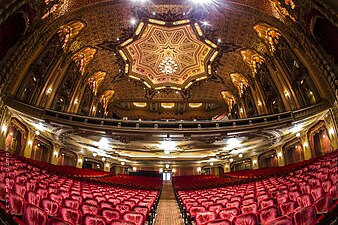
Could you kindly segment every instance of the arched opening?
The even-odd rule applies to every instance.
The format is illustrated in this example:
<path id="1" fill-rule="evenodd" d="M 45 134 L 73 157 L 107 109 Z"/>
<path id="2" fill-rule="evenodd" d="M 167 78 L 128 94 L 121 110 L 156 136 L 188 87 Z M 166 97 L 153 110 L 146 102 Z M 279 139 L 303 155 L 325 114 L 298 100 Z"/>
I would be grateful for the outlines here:
<path id="1" fill-rule="evenodd" d="M 58 158 L 58 165 L 64 165 L 71 166 L 75 167 L 76 165 L 77 159 L 77 155 L 74 153 L 70 151 L 65 149 L 61 149 Z"/>
<path id="2" fill-rule="evenodd" d="M 283 148 L 285 159 L 286 164 L 291 164 L 300 162 L 304 160 L 304 153 L 302 145 L 299 139 L 295 139 L 287 143 L 283 146 Z"/>
<path id="3" fill-rule="evenodd" d="M 323 49 L 330 57 L 332 61 L 334 64 L 338 64 L 338 31 L 336 27 L 332 25 L 332 23 L 325 18 L 323 17 L 317 17 L 313 25 L 313 29 L 312 31 L 315 39 Z"/>
<path id="4" fill-rule="evenodd" d="M 84 161 L 82 168 L 87 169 L 89 169 L 102 170 L 100 171 L 104 170 L 104 165 L 102 161 L 100 161 L 88 158 L 85 158 Z"/>
<path id="5" fill-rule="evenodd" d="M 271 167 L 275 167 L 278 166 L 278 161 L 277 157 L 276 150 L 273 150 L 269 151 L 260 155 L 258 159 L 259 163 L 259 168 Z"/>
<path id="6" fill-rule="evenodd" d="M 243 160 L 234 162 L 230 165 L 231 171 L 232 172 L 242 170 L 251 170 L 252 168 L 252 160 L 250 159 L 247 159 Z"/>
<path id="7" fill-rule="evenodd" d="M 47 140 L 39 136 L 34 140 L 31 153 L 31 157 L 32 159 L 44 162 L 50 162 L 52 153 L 52 144 Z"/>
<path id="8" fill-rule="evenodd" d="M 25 32 L 26 28 L 26 20 L 24 14 L 21 12 L 16 12 L 5 21 L 0 27 L 0 60 L 3 59 L 9 49 L 15 45 L 23 36 Z"/>
<path id="9" fill-rule="evenodd" d="M 12 118 L 11 123 L 10 121 L 9 132 L 7 133 L 6 142 L 5 140 L 7 150 L 16 155 L 23 155 L 23 154 L 26 144 L 28 130 L 27 127 L 18 120 L 16 118 Z"/>
<path id="10" fill-rule="evenodd" d="M 331 152 L 332 151 L 330 138 L 328 134 L 327 130 L 323 121 L 321 121 L 318 123 L 309 130 L 308 135 L 308 136 L 313 157 L 319 157 L 326 154 Z"/>

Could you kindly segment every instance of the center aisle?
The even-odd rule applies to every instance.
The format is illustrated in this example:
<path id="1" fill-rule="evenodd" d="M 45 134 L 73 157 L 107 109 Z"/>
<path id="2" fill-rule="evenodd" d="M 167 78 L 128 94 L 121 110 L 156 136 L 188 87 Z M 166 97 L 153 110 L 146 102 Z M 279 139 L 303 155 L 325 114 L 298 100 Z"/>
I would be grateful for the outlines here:
<path id="1" fill-rule="evenodd" d="M 157 212 L 155 223 L 155 225 L 183 225 L 183 221 L 176 201 L 171 181 L 164 181 L 160 200 Z"/>

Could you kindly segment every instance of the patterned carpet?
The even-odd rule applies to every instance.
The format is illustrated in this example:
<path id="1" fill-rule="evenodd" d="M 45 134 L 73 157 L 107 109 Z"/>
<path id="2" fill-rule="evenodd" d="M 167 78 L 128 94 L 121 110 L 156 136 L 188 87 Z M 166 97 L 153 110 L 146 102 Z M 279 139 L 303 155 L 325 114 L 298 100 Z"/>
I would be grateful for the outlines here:
<path id="1" fill-rule="evenodd" d="M 171 181 L 165 181 L 163 185 L 161 196 L 157 212 L 155 223 L 155 225 L 183 225 L 182 217 L 181 217 L 177 203 L 175 197 Z"/>

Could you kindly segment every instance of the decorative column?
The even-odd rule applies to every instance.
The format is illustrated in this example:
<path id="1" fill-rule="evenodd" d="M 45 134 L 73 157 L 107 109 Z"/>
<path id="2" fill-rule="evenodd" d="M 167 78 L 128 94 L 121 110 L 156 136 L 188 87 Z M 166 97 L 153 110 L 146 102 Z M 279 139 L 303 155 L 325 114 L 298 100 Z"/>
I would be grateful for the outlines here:
<path id="1" fill-rule="evenodd" d="M 284 166 L 285 164 L 285 160 L 283 150 L 283 146 L 281 145 L 277 147 L 276 150 L 278 162 L 278 166 Z"/>
<path id="2" fill-rule="evenodd" d="M 302 145 L 304 153 L 304 159 L 307 160 L 312 158 L 312 152 L 311 148 L 309 144 L 308 135 L 307 137 L 307 132 L 303 133 L 300 137 L 300 138 Z"/>
<path id="3" fill-rule="evenodd" d="M 228 163 L 224 164 L 223 169 L 224 167 L 224 173 L 231 172 L 230 165 L 231 164 Z"/>
<path id="4" fill-rule="evenodd" d="M 83 166 L 84 157 L 86 156 L 83 155 L 77 155 L 77 162 L 76 167 L 78 168 L 82 168 Z"/>
<path id="5" fill-rule="evenodd" d="M 35 133 L 32 129 L 28 128 L 27 141 L 27 143 L 24 150 L 24 154 L 23 156 L 27 158 L 31 158 L 32 151 L 33 149 L 33 145 L 35 137 Z"/>
<path id="6" fill-rule="evenodd" d="M 106 161 L 104 165 L 104 171 L 106 172 L 110 172 L 111 166 L 111 162 L 107 161 Z"/>
<path id="7" fill-rule="evenodd" d="M 53 145 L 53 152 L 51 160 L 51 164 L 58 165 L 58 160 L 60 152 L 60 150 L 61 146 L 59 144 L 55 143 Z"/>
<path id="8" fill-rule="evenodd" d="M 258 156 L 257 154 L 256 156 L 254 156 L 251 158 L 252 162 L 252 168 L 255 169 L 259 169 Z"/>

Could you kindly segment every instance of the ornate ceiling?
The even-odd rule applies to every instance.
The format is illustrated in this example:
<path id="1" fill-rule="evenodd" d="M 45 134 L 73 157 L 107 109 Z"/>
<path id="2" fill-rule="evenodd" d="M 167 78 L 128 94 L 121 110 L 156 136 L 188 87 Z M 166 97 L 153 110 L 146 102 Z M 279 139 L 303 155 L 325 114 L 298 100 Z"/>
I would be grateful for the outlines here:
<path id="1" fill-rule="evenodd" d="M 204 10 L 187 2 L 178 0 L 168 1 L 150 1 L 146 4 L 139 1 L 114 1 L 68 0 L 53 17 L 70 21 L 74 20 L 82 21 L 85 27 L 70 45 L 69 51 L 75 53 L 84 48 L 95 48 L 96 52 L 90 63 L 86 64 L 85 73 L 89 79 L 97 74 L 105 74 L 104 79 L 96 86 L 94 92 L 100 99 L 109 91 L 114 91 L 114 95 L 109 98 L 109 102 L 105 102 L 107 109 L 114 110 L 115 114 L 122 116 L 127 113 L 130 118 L 149 118 L 148 108 L 134 110 L 114 106 L 123 103 L 144 102 L 160 104 L 161 102 L 185 103 L 185 110 L 183 114 L 177 115 L 177 111 L 172 113 L 175 119 L 192 119 L 192 114 L 200 114 L 203 119 L 210 118 L 228 109 L 228 99 L 224 99 L 222 93 L 228 91 L 235 99 L 241 95 L 238 83 L 231 74 L 239 74 L 242 80 L 249 81 L 252 76 L 252 68 L 243 59 L 240 51 L 251 49 L 263 53 L 269 50 L 257 33 L 254 28 L 256 24 L 264 22 L 268 24 L 275 23 L 279 25 L 283 18 L 278 12 L 272 1 L 249 0 L 244 3 L 240 1 L 229 1 L 222 3 L 213 8 Z M 188 107 L 189 103 L 211 103 L 216 103 L 219 109 L 212 111 L 206 111 L 204 107 L 193 109 L 194 113 L 189 113 L 192 108 Z"/>

